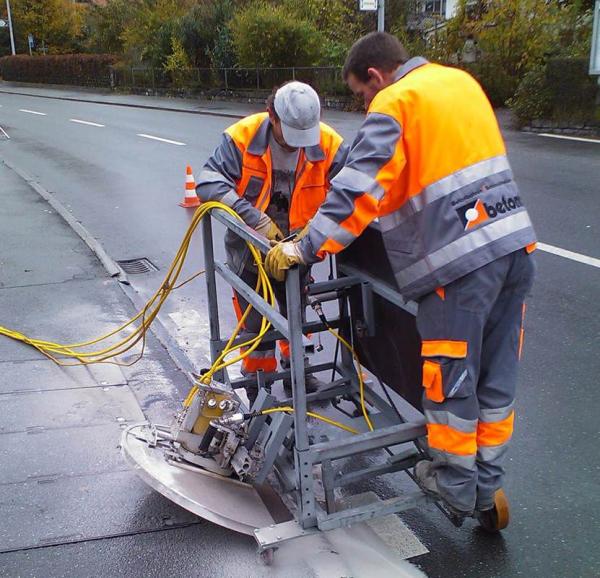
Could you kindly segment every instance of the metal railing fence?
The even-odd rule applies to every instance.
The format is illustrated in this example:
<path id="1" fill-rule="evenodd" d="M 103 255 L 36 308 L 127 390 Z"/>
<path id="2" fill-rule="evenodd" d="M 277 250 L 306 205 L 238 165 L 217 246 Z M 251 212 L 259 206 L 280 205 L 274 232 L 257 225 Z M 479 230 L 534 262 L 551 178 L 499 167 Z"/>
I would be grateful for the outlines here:
<path id="1" fill-rule="evenodd" d="M 203 68 L 191 68 L 168 71 L 161 68 L 121 66 L 111 66 L 110 71 L 110 84 L 112 88 L 153 91 L 171 89 L 188 90 L 192 92 L 211 91 L 270 91 L 273 87 L 278 86 L 289 80 L 297 80 L 309 83 L 322 95 L 331 96 L 350 96 L 342 79 L 340 67 L 298 67 L 276 68 L 223 68 L 219 69 Z"/>

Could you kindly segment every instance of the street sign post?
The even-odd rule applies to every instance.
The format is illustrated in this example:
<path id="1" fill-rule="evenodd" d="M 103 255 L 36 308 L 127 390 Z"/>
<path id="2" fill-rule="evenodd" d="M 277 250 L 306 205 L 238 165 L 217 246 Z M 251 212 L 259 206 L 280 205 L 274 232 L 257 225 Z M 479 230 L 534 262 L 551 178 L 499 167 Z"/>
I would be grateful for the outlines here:
<path id="1" fill-rule="evenodd" d="M 381 32 L 384 31 L 385 0 L 359 0 L 359 10 L 364 11 L 377 12 L 377 30 Z"/>
<path id="2" fill-rule="evenodd" d="M 592 44 L 590 58 L 590 67 L 589 71 L 590 75 L 596 75 L 600 76 L 600 0 L 596 0 L 594 12 L 594 19 L 592 37 Z"/>
<path id="3" fill-rule="evenodd" d="M 10 40 L 11 44 L 11 48 L 12 56 L 16 54 L 14 38 L 11 13 L 10 0 L 6 0 L 7 15 L 9 30 Z"/>

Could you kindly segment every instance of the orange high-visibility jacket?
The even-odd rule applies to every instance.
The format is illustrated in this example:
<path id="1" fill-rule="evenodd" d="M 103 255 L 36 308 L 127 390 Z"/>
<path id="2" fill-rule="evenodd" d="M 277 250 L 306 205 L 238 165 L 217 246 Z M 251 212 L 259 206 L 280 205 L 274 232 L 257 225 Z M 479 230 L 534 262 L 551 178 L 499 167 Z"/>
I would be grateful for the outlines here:
<path id="1" fill-rule="evenodd" d="M 201 201 L 219 201 L 233 208 L 250 227 L 256 226 L 262 213 L 266 211 L 271 199 L 272 171 L 269 139 L 271 128 L 268 113 L 264 112 L 249 116 L 237 122 L 225 130 L 221 143 L 207 162 L 199 176 L 196 191 Z M 295 185 L 291 197 L 289 211 L 290 232 L 300 229 L 313 217 L 324 200 L 331 180 L 343 166 L 347 155 L 347 149 L 341 136 L 328 125 L 321 123 L 321 145 L 301 149 L 296 172 Z M 245 243 L 237 237 L 228 233 L 226 240 L 230 265 L 236 270 L 244 264 L 247 251 Z"/>
<path id="2" fill-rule="evenodd" d="M 478 83 L 467 73 L 458 69 L 430 63 L 417 56 L 398 69 L 395 82 L 378 93 L 371 103 L 366 118 L 352 146 L 345 166 L 334 179 L 326 201 L 312 221 L 309 234 L 300 242 L 300 250 L 308 263 L 341 250 L 359 236 L 370 223 L 379 228 L 400 291 L 408 298 L 417 298 L 451 282 L 492 261 L 535 242 L 535 234 L 510 168 L 501 134 L 491 105 Z"/>

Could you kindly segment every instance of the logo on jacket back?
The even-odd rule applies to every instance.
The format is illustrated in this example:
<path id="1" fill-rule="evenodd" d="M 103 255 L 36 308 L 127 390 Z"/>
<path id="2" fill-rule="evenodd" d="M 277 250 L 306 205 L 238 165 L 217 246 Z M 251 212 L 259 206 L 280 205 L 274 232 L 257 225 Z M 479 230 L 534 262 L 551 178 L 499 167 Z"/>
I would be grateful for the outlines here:
<path id="1" fill-rule="evenodd" d="M 490 217 L 483 202 L 479 198 L 477 200 L 461 207 L 457 208 L 456 210 L 466 231 L 477 226 L 490 219 Z"/>
<path id="2" fill-rule="evenodd" d="M 522 203 L 519 196 L 511 197 L 507 199 L 503 196 L 501 201 L 495 203 L 486 203 L 479 199 L 455 209 L 466 231 L 476 227 L 491 219 L 516 209 L 522 207 Z"/>

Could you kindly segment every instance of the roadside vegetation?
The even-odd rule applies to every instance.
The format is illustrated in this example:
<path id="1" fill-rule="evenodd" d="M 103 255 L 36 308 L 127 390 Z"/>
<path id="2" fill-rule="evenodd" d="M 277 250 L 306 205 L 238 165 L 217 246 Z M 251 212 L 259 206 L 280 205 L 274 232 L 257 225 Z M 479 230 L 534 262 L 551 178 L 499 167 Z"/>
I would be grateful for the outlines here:
<path id="1" fill-rule="evenodd" d="M 0 73 L 6 78 L 31 80 L 40 65 L 39 79 L 47 83 L 54 69 L 57 83 L 71 82 L 81 68 L 89 78 L 97 74 L 89 55 L 104 55 L 98 65 L 150 71 L 153 88 L 158 81 L 175 88 L 227 88 L 236 71 L 255 69 L 272 69 L 292 67 L 340 67 L 348 49 L 359 36 L 375 28 L 375 14 L 359 12 L 357 0 L 92 0 L 83 3 L 70 0 L 11 0 L 17 50 L 20 55 L 29 55 L 28 34 L 34 36 L 33 57 L 79 54 L 86 57 L 55 58 L 51 67 L 24 57 L 0 60 Z M 454 18 L 445 22 L 441 16 L 424 10 L 425 3 L 415 0 L 386 0 L 386 29 L 399 36 L 413 54 L 422 54 L 433 60 L 462 67 L 473 73 L 485 87 L 495 106 L 510 105 L 523 123 L 537 118 L 572 119 L 585 123 L 593 113 L 597 87 L 587 74 L 586 65 L 590 49 L 593 0 L 462 0 Z M 255 87 L 267 89 L 280 78 L 275 74 L 261 76 L 257 71 Z M 8 31 L 0 28 L 0 57 L 9 53 Z M 340 87 L 331 82 L 320 89 L 339 95 Z"/>

